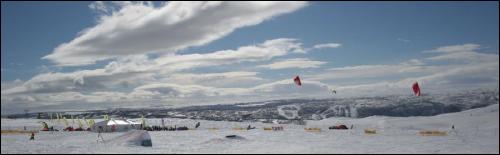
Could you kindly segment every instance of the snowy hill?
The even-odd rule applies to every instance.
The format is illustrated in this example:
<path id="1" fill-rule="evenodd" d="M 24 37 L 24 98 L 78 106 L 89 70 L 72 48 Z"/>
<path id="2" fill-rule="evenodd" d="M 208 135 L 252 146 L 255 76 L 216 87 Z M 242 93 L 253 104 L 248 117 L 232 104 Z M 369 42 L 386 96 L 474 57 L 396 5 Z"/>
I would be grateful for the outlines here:
<path id="1" fill-rule="evenodd" d="M 153 147 L 122 145 L 118 142 L 106 143 L 96 143 L 97 133 L 87 132 L 41 132 L 37 134 L 35 141 L 28 141 L 29 135 L 2 134 L 1 153 L 151 153 L 371 153 L 494 153 L 499 154 L 499 104 L 494 104 L 489 106 L 455 113 L 451 113 L 432 116 L 396 117 L 380 116 L 373 116 L 362 118 L 331 118 L 315 121 L 309 121 L 307 126 L 289 124 L 275 125 L 257 122 L 251 123 L 181 119 L 169 119 L 166 125 L 185 125 L 191 128 L 197 121 L 201 122 L 201 126 L 198 130 L 178 131 L 162 131 L 150 132 Z M 2 119 L 2 130 L 9 129 L 22 129 L 26 124 L 31 128 L 39 127 L 36 119 Z M 439 130 L 448 132 L 448 136 L 422 136 L 417 133 L 421 130 Z M 340 123 L 355 127 L 351 130 L 338 131 L 328 130 L 328 126 Z M 106 140 L 122 139 L 124 133 L 107 133 L 103 135 Z M 259 128 L 254 130 L 242 131 L 230 130 L 234 127 L 244 127 L 250 124 Z M 266 131 L 261 128 L 272 126 L 283 126 L 285 131 Z M 377 134 L 369 135 L 363 133 L 363 128 L 372 128 L 377 130 Z M 304 127 L 320 127 L 322 132 L 310 132 L 304 131 Z M 242 139 L 229 139 L 224 136 L 233 134 L 240 135 Z M 149 119 L 148 124 L 159 124 L 159 119 Z M 209 130 L 209 128 L 219 128 L 219 130 Z M 456 130 L 450 129 L 453 124 Z"/>
<path id="2" fill-rule="evenodd" d="M 260 121 L 269 122 L 277 120 L 286 121 L 291 119 L 318 120 L 333 117 L 343 117 L 362 118 L 372 116 L 395 116 L 399 117 L 420 116 L 432 116 L 445 113 L 456 112 L 477 108 L 499 103 L 498 91 L 486 90 L 472 90 L 458 93 L 436 94 L 428 94 L 418 97 L 411 95 L 403 95 L 367 97 L 334 98 L 324 99 L 292 99 L 245 103 L 193 106 L 178 108 L 156 109 L 122 109 L 106 110 L 82 112 L 77 113 L 73 112 L 58 112 L 68 118 L 72 115 L 79 118 L 102 118 L 103 115 L 107 114 L 113 117 L 140 118 L 143 115 L 148 118 L 184 118 L 223 121 Z M 54 113 L 46 112 L 48 113 L 40 113 L 9 115 L 8 118 L 36 118 L 39 116 L 42 118 L 50 118 L 51 113 L 55 117 Z"/>

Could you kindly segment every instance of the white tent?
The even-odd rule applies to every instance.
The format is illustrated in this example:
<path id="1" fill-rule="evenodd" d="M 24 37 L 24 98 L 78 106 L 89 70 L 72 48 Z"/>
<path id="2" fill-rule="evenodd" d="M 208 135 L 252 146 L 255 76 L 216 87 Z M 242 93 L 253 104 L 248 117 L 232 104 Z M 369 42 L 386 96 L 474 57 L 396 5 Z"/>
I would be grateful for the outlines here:
<path id="1" fill-rule="evenodd" d="M 106 120 L 99 122 L 96 123 L 92 126 L 91 131 L 95 132 L 99 132 L 99 126 L 103 127 L 101 132 L 121 132 L 128 131 L 132 129 L 141 129 L 141 123 L 135 122 L 130 120 L 116 119 L 118 120 L 112 119 L 108 120 Z"/>

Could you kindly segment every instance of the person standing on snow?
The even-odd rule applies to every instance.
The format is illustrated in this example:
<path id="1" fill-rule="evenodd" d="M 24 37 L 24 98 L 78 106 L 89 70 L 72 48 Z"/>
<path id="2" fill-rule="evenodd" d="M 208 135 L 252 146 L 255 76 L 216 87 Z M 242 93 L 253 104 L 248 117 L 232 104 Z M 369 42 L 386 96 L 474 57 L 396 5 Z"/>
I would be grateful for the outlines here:
<path id="1" fill-rule="evenodd" d="M 101 133 L 103 129 L 102 126 L 99 126 L 97 140 L 98 143 L 100 139 L 102 142 L 104 142 L 104 139 Z"/>
<path id="2" fill-rule="evenodd" d="M 34 140 L 34 137 L 35 135 L 33 131 L 31 134 L 30 140 Z"/>

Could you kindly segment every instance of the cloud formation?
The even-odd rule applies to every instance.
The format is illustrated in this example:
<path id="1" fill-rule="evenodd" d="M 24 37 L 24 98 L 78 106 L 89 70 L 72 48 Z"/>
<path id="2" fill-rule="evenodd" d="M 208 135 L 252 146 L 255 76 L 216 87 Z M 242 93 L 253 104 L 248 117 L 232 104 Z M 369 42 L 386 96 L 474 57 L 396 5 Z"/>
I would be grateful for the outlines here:
<path id="1" fill-rule="evenodd" d="M 307 68 L 317 68 L 327 63 L 328 62 L 320 61 L 316 61 L 310 60 L 306 58 L 296 58 L 292 59 L 288 59 L 279 61 L 266 65 L 261 65 L 257 67 L 259 67 L 271 69 L 277 69 L 294 68 L 298 68 L 302 69 Z"/>
<path id="2" fill-rule="evenodd" d="M 102 12 L 113 11 L 107 15 L 103 15 L 97 25 L 83 31 L 75 38 L 71 41 L 60 45 L 53 50 L 51 54 L 42 57 L 61 66 L 76 66 L 92 64 L 97 61 L 110 59 L 133 55 L 139 55 L 153 53 L 174 53 L 180 50 L 191 47 L 204 45 L 227 35 L 239 28 L 255 25 L 276 16 L 292 12 L 307 5 L 307 2 L 191 2 L 176 2 L 174 1 L 155 8 L 152 3 L 146 3 L 142 2 L 134 3 L 120 3 L 119 11 L 108 10 L 106 6 L 101 2 L 96 2 L 89 7 Z"/>
<path id="3" fill-rule="evenodd" d="M 414 59 L 398 64 L 352 66 L 328 69 L 328 72 L 311 76 L 312 80 L 327 80 L 336 81 L 336 89 L 347 94 L 368 95 L 399 94 L 410 94 L 409 88 L 412 83 L 416 81 L 424 85 L 421 87 L 427 92 L 446 92 L 482 88 L 493 89 L 498 88 L 499 74 L 499 54 L 477 52 L 482 48 L 477 44 L 463 44 L 461 45 L 442 46 L 432 50 L 422 52 L 425 54 L 434 54 L 424 59 Z M 366 81 L 372 79 L 376 79 L 371 83 L 363 83 L 363 82 L 343 84 L 337 81 L 342 79 L 357 79 L 360 81 Z M 448 62 L 443 65 L 442 62 Z"/>
<path id="4" fill-rule="evenodd" d="M 331 48 L 337 48 L 341 46 L 341 44 L 337 43 L 328 43 L 324 44 L 318 44 L 313 46 L 314 49 L 318 49 Z"/>
<path id="5" fill-rule="evenodd" d="M 272 79 L 260 77 L 260 71 L 244 71 L 248 68 L 233 68 L 225 72 L 210 72 L 204 71 L 195 73 L 193 69 L 199 68 L 239 64 L 244 63 L 267 62 L 271 61 L 276 57 L 284 56 L 298 50 L 304 49 L 298 39 L 280 38 L 265 41 L 256 45 L 243 46 L 232 50 L 222 50 L 204 54 L 171 55 L 157 58 L 150 58 L 144 55 L 123 57 L 111 62 L 102 68 L 91 70 L 83 70 L 65 73 L 55 72 L 42 73 L 25 82 L 19 80 L 9 83 L 2 83 L 2 100 L 3 106 L 13 104 L 35 104 L 39 106 L 100 103 L 105 102 L 111 104 L 126 104 L 130 106 L 139 106 L 132 103 L 139 103 L 143 106 L 160 103 L 183 104 L 198 104 L 228 102 L 240 102 L 242 97 L 246 100 L 264 100 L 286 98 L 317 97 L 327 97 L 331 96 L 329 89 L 336 89 L 339 96 L 351 96 L 395 94 L 410 94 L 409 87 L 413 82 L 418 81 L 426 92 L 475 88 L 489 88 L 498 84 L 498 54 L 490 54 L 477 52 L 481 47 L 469 44 L 446 46 L 422 53 L 429 57 L 420 59 L 412 59 L 396 64 L 381 64 L 350 66 L 322 69 L 318 72 L 310 72 L 301 76 L 303 80 L 303 86 L 297 87 L 293 82 L 292 77 L 284 79 Z M 278 69 L 289 68 L 316 68 L 327 63 L 322 61 L 314 61 L 307 58 L 292 58 L 279 60 L 256 68 Z M 465 52 L 474 57 L 451 57 L 451 55 Z M 440 62 L 454 59 L 455 63 L 440 64 Z"/>
<path id="6" fill-rule="evenodd" d="M 185 70 L 201 67 L 206 67 L 246 62 L 252 62 L 268 60 L 274 57 L 285 55 L 296 49 L 301 49 L 300 43 L 296 39 L 282 38 L 277 39 L 268 40 L 260 44 L 248 46 L 242 46 L 235 50 L 223 50 L 205 54 L 175 55 L 151 59 L 146 56 L 132 56 L 124 57 L 110 63 L 103 68 L 91 70 L 84 70 L 66 73 L 52 72 L 37 75 L 27 81 L 22 85 L 2 91 L 2 94 L 54 93 L 70 91 L 86 92 L 103 91 L 114 91 L 124 89 L 128 89 L 154 81 L 171 79 L 175 80 L 181 77 L 189 76 L 189 74 L 172 74 Z M 211 82 L 215 82 L 216 77 L 225 77 L 224 79 L 230 81 L 229 79 L 236 80 L 260 80 L 260 78 L 254 76 L 258 73 L 252 72 L 229 72 L 227 73 L 209 74 L 201 76 L 197 76 L 198 79 L 204 77 Z M 198 82 L 201 80 L 193 80 Z"/>

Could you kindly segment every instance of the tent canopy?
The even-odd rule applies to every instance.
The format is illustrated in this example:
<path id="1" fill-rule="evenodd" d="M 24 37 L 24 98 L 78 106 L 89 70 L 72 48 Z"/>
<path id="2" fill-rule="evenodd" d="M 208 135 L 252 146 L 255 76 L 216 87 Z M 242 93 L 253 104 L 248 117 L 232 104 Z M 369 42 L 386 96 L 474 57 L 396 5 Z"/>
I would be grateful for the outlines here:
<path id="1" fill-rule="evenodd" d="M 119 131 L 117 132 L 123 131 L 127 131 L 131 129 L 139 129 L 142 127 L 140 123 L 129 120 L 119 119 L 112 119 L 108 120 L 105 120 L 94 124 L 91 129 L 92 131 L 97 132 L 99 131 L 99 127 L 100 125 L 103 129 L 102 132 L 114 132 Z"/>
<path id="2" fill-rule="evenodd" d="M 132 120 L 121 120 L 109 119 L 111 120 L 107 121 L 107 125 L 133 125 L 131 124 L 136 125 L 140 125 L 141 123 L 130 121 Z"/>

